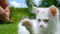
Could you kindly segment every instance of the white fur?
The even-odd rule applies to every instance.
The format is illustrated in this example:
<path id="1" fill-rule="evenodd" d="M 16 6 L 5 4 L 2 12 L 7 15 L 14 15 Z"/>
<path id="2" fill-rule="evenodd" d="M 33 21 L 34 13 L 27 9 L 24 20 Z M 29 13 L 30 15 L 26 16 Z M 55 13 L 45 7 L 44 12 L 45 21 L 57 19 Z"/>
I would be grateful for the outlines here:
<path id="1" fill-rule="evenodd" d="M 48 8 L 41 8 L 33 7 L 38 10 L 40 10 L 36 12 L 35 10 L 36 14 L 36 19 L 37 23 L 36 21 L 38 29 L 36 30 L 38 30 L 38 34 L 59 34 L 60 30 L 60 29 L 59 25 L 60 27 L 59 19 L 59 11 L 55 6 L 56 10 L 56 15 L 55 16 L 51 16 L 53 15 L 48 11 L 50 11 L 50 7 Z M 45 19 L 49 19 L 49 22 L 47 23 L 46 24 L 43 20 Z M 38 22 L 38 20 L 39 19 L 42 21 Z M 42 25 L 43 25 L 43 27 L 39 27 Z M 34 32 L 35 32 L 35 31 L 34 30 Z"/>
<path id="2" fill-rule="evenodd" d="M 22 20 L 21 21 L 18 25 L 18 34 L 30 34 L 30 33 L 26 28 L 26 27 L 21 24 L 26 20 L 30 20 L 26 18 Z"/>
<path id="3" fill-rule="evenodd" d="M 38 10 L 40 10 L 36 12 L 35 10 L 36 14 L 36 18 L 38 30 L 37 28 L 38 32 L 38 34 L 59 34 L 60 30 L 60 29 L 59 25 L 60 27 L 59 19 L 59 11 L 56 7 L 56 15 L 55 16 L 51 16 L 53 15 L 48 11 L 50 11 L 50 7 L 48 8 L 41 8 L 33 7 Z M 47 23 L 46 24 L 43 20 L 45 19 L 49 19 L 49 22 Z M 38 22 L 38 20 L 39 19 L 42 21 Z M 43 27 L 39 27 L 42 25 L 43 25 Z M 35 32 L 35 31 L 34 30 L 34 32 Z M 47 33 L 44 33 L 45 32 Z"/>
<path id="4" fill-rule="evenodd" d="M 27 19 L 27 21 L 30 21 L 32 26 L 32 32 L 33 32 L 33 34 L 59 34 L 60 33 L 60 27 L 59 26 L 60 26 L 60 23 L 59 23 L 59 10 L 56 8 L 57 11 L 56 11 L 56 15 L 55 16 L 52 16 L 52 14 L 49 12 L 50 10 L 49 9 L 50 7 L 49 8 L 37 8 L 37 7 L 33 7 L 33 8 L 36 9 L 34 10 L 36 12 L 36 19 L 34 20 Z M 18 29 L 18 34 L 26 34 L 27 33 L 27 34 L 30 34 L 29 31 L 23 26 L 22 25 L 20 26 L 20 24 L 18 25 L 19 29 Z M 48 22 L 44 22 L 45 19 L 49 20 Z M 23 19 L 23 21 L 22 22 L 25 21 L 26 19 L 25 20 Z M 40 19 L 40 22 L 37 20 Z M 40 26 L 43 25 L 43 27 Z M 40 10 L 38 11 L 38 10 Z M 37 9 L 37 10 L 36 10 Z M 37 12 L 36 11 L 37 11 Z M 21 22 L 20 22 L 21 23 Z"/>

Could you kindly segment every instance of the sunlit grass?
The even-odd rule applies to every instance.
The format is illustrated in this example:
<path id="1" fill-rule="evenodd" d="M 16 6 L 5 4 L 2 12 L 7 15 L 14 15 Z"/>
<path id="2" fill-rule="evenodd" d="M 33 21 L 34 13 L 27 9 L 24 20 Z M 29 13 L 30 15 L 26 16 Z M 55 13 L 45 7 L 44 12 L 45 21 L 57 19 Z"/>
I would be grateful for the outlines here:
<path id="1" fill-rule="evenodd" d="M 0 34 L 18 34 L 18 31 L 17 33 L 18 29 L 17 25 L 20 20 L 27 16 L 28 16 L 28 10 L 25 8 L 15 8 L 11 7 L 10 10 L 10 20 L 13 22 L 8 22 L 6 25 L 5 21 L 3 24 L 0 24 Z M 0 23 L 2 23 L 1 21 Z"/>
<path id="2" fill-rule="evenodd" d="M 0 24 L 0 34 L 18 34 L 18 33 L 17 30 L 18 32 L 18 27 L 17 26 L 20 20 L 26 17 L 32 17 L 30 16 L 29 15 L 29 10 L 28 12 L 27 8 L 15 8 L 11 7 L 10 10 L 10 20 L 14 21 L 12 23 L 8 22 L 7 24 L 3 23 L 5 24 Z M 2 23 L 1 21 L 0 23 Z M 31 15 L 32 15 L 32 14 L 31 13 Z"/>

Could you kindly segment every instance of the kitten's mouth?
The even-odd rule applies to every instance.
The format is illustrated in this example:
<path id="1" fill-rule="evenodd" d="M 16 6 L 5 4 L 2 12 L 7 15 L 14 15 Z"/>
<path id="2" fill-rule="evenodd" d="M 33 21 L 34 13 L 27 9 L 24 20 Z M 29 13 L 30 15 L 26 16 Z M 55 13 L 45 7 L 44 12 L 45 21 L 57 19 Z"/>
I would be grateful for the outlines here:
<path id="1" fill-rule="evenodd" d="M 39 26 L 42 27 L 43 27 L 43 25 Z"/>
<path id="2" fill-rule="evenodd" d="M 47 27 L 41 26 L 39 27 L 41 28 L 45 28 Z"/>
<path id="3" fill-rule="evenodd" d="M 45 28 L 44 25 L 39 25 L 40 28 Z"/>

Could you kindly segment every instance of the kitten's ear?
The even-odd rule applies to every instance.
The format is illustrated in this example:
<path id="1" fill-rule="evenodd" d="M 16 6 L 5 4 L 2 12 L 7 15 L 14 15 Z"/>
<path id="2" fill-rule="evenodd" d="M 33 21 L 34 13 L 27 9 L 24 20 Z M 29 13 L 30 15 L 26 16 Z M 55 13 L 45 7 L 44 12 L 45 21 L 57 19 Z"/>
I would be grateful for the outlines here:
<path id="1" fill-rule="evenodd" d="M 37 7 L 33 7 L 33 13 L 38 14 L 39 13 L 39 9 Z"/>
<path id="2" fill-rule="evenodd" d="M 49 9 L 51 15 L 54 16 L 55 16 L 57 11 L 55 6 L 53 4 Z"/>

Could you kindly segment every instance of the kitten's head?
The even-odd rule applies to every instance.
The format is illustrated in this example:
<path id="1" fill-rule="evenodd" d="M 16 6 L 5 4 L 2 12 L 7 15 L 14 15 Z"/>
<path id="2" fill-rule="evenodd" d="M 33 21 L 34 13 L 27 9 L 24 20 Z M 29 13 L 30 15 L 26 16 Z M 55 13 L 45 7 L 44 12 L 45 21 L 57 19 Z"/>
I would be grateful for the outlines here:
<path id="1" fill-rule="evenodd" d="M 50 16 L 56 16 L 56 7 L 52 5 L 51 7 L 47 8 L 40 8 L 34 7 L 34 10 L 36 15 L 36 19 L 38 26 L 43 28 L 47 28 L 48 24 L 50 20 Z"/>

